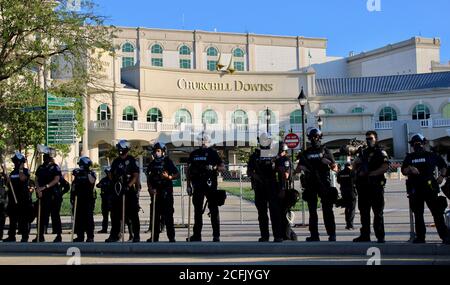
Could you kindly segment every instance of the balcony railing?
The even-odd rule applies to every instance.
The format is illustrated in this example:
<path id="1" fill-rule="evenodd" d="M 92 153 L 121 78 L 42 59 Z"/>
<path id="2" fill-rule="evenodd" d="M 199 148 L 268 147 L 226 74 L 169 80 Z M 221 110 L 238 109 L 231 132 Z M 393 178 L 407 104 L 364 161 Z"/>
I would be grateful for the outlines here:
<path id="1" fill-rule="evenodd" d="M 171 132 L 175 131 L 182 132 L 192 132 L 197 133 L 202 131 L 204 127 L 203 124 L 172 123 L 150 122 L 128 121 L 118 121 L 117 129 L 120 130 L 136 131 L 153 132 L 161 132 L 159 131 Z M 266 124 L 206 124 L 206 131 L 220 131 L 244 133 L 253 132 L 260 133 L 266 131 Z M 422 128 L 439 128 L 450 127 L 450 118 L 441 118 L 437 119 L 432 119 L 420 120 L 420 124 Z M 281 131 L 288 133 L 292 127 L 293 132 L 298 134 L 302 132 L 302 124 L 285 125 L 269 124 L 269 131 L 273 134 L 277 134 Z M 90 129 L 95 130 L 111 130 L 113 126 L 112 120 L 106 120 L 102 121 L 90 121 Z M 373 126 L 375 130 L 392 130 L 393 128 L 394 121 L 375 121 Z M 339 132 L 339 128 L 332 130 L 326 126 L 324 126 L 323 130 L 329 133 Z M 305 128 L 310 127 L 307 124 Z"/>
<path id="2" fill-rule="evenodd" d="M 391 130 L 393 127 L 393 121 L 378 121 L 376 122 L 375 123 L 375 129 L 378 130 Z"/>
<path id="3" fill-rule="evenodd" d="M 431 119 L 430 117 L 430 119 L 420 120 L 420 124 L 422 128 L 435 128 L 446 127 L 450 127 L 450 118 Z M 375 129 L 378 130 L 392 130 L 394 121 L 376 121 L 375 124 Z"/>
<path id="4" fill-rule="evenodd" d="M 91 129 L 100 130 L 111 130 L 112 128 L 112 120 L 104 120 L 102 121 L 91 121 L 90 123 L 90 127 Z"/>

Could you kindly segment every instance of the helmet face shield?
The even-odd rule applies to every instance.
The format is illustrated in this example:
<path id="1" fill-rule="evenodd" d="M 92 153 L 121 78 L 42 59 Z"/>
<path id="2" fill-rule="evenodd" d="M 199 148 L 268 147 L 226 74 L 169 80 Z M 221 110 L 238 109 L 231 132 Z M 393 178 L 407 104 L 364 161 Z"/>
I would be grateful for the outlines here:
<path id="1" fill-rule="evenodd" d="M 262 133 L 258 138 L 261 149 L 269 149 L 272 143 L 272 139 L 270 135 L 266 133 Z"/>
<path id="2" fill-rule="evenodd" d="M 411 146 L 414 146 L 415 144 L 419 144 L 419 143 L 423 145 L 426 143 L 426 139 L 422 134 L 418 133 L 412 136 L 410 141 L 409 142 Z"/>
<path id="3" fill-rule="evenodd" d="M 310 141 L 318 141 L 322 139 L 322 133 L 319 129 L 315 128 L 310 128 L 307 133 L 307 136 Z"/>
<path id="4" fill-rule="evenodd" d="M 128 141 L 124 140 L 120 140 L 116 145 L 117 150 L 118 150 L 119 155 L 122 155 L 127 153 L 130 149 L 130 145 Z"/>
<path id="5" fill-rule="evenodd" d="M 12 160 L 14 164 L 25 163 L 26 159 L 24 155 L 21 152 L 17 151 L 16 150 L 14 157 L 13 155 Z"/>
<path id="6" fill-rule="evenodd" d="M 84 156 L 85 157 L 81 157 L 78 163 L 79 166 L 81 167 L 88 168 L 92 166 L 92 162 L 88 157 Z"/>

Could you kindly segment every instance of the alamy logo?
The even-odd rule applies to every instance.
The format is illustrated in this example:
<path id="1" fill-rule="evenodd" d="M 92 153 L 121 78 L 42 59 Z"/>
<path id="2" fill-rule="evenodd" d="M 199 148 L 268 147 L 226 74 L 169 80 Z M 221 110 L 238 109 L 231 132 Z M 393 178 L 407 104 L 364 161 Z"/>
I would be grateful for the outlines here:
<path id="1" fill-rule="evenodd" d="M 79 248 L 75 247 L 69 247 L 66 253 L 67 256 L 71 256 L 67 261 L 66 265 L 80 265 L 81 263 L 81 253 Z"/>
<path id="2" fill-rule="evenodd" d="M 366 264 L 367 265 L 380 265 L 381 263 L 381 253 L 379 248 L 375 247 L 370 247 L 367 251 L 366 255 L 369 256 L 371 256 L 368 260 Z"/>
<path id="3" fill-rule="evenodd" d="M 66 6 L 67 10 L 72 11 L 80 11 L 81 9 L 81 0 L 68 0 L 66 4 Z"/>
<path id="4" fill-rule="evenodd" d="M 381 10 L 381 0 L 367 0 L 367 10 L 370 12 L 380 12 Z"/>

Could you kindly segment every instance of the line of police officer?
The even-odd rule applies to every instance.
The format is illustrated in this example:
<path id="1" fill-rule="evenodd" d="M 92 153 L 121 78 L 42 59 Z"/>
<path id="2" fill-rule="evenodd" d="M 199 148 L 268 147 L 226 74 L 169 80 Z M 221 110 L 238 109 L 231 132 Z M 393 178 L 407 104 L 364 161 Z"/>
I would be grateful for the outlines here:
<path id="1" fill-rule="evenodd" d="M 318 128 L 309 128 L 307 135 L 311 145 L 297 156 L 298 165 L 295 171 L 287 154 L 287 146 L 281 142 L 274 152 L 272 138 L 265 132 L 258 137 L 259 146 L 251 156 L 248 165 L 248 174 L 251 178 L 261 235 L 259 242 L 269 242 L 269 210 L 274 242 L 298 239 L 291 227 L 291 208 L 298 199 L 298 192 L 292 189 L 292 175 L 300 172 L 304 200 L 308 203 L 310 237 L 305 238 L 308 242 L 319 241 L 317 206 L 320 198 L 325 226 L 329 241 L 336 241 L 336 229 L 333 206 L 338 203 L 338 190 L 332 186 L 330 172 L 338 170 L 331 152 L 321 144 L 322 134 Z M 55 151 L 47 147 L 44 151 L 43 163 L 36 171 L 37 216 L 33 211 L 30 188 L 30 174 L 25 165 L 25 158 L 19 151 L 13 156 L 14 170 L 7 177 L 5 169 L 0 176 L 0 190 L 8 187 L 8 207 L 0 209 L 0 233 L 2 235 L 6 209 L 10 218 L 10 228 L 5 242 L 15 242 L 17 224 L 22 235 L 22 242 L 28 242 L 31 222 L 36 215 L 40 234 L 33 241 L 44 241 L 45 228 L 51 215 L 53 229 L 56 236 L 53 242 L 61 242 L 61 223 L 59 214 L 63 194 L 68 191 L 67 183 L 62 177 L 60 168 L 54 161 Z M 383 174 L 389 169 L 388 155 L 377 143 L 377 132 L 371 131 L 366 133 L 366 147 L 360 149 L 352 164 L 348 163 L 338 176 L 345 208 L 346 228 L 352 229 L 357 195 L 361 221 L 361 234 L 353 242 L 370 242 L 370 211 L 374 214 L 373 226 L 378 243 L 385 243 L 384 218 L 384 188 L 386 181 Z M 128 223 L 132 242 L 140 242 L 139 201 L 139 167 L 135 158 L 129 155 L 130 144 L 122 139 L 116 145 L 119 155 L 105 171 L 107 175 L 97 186 L 101 189 L 103 222 L 101 233 L 107 232 L 109 212 L 112 226 L 107 242 L 116 242 L 120 240 L 124 225 Z M 447 174 L 445 161 L 439 156 L 424 149 L 426 140 L 420 133 L 412 137 L 410 144 L 414 151 L 406 156 L 402 166 L 402 173 L 408 176 L 407 191 L 416 222 L 416 237 L 414 243 L 425 243 L 425 227 L 423 217 L 425 201 L 431 210 L 439 235 L 445 244 L 450 242 L 448 230 L 445 225 L 444 212 L 447 205 L 445 197 L 438 197 L 439 186 Z M 188 160 L 187 177 L 187 192 L 193 198 L 194 212 L 194 223 L 193 234 L 188 241 L 202 241 L 202 217 L 207 205 L 210 213 L 214 242 L 220 241 L 220 229 L 219 206 L 223 205 L 227 194 L 217 188 L 217 177 L 219 172 L 224 170 L 224 164 L 217 151 L 209 147 L 210 137 L 203 133 L 199 137 L 200 147 L 191 153 Z M 173 195 L 172 180 L 179 178 L 178 170 L 167 155 L 165 145 L 156 142 L 152 150 L 153 159 L 148 166 L 146 172 L 149 191 L 152 201 L 154 232 L 147 242 L 159 242 L 160 223 L 165 222 L 169 242 L 175 242 Z M 74 180 L 71 189 L 71 199 L 76 237 L 75 242 L 94 242 L 95 175 L 91 169 L 92 161 L 85 156 L 78 161 L 79 167 L 73 171 Z M 5 194 L 0 191 L 0 207 L 4 207 Z M 437 166 L 441 175 L 436 179 L 433 171 Z"/>

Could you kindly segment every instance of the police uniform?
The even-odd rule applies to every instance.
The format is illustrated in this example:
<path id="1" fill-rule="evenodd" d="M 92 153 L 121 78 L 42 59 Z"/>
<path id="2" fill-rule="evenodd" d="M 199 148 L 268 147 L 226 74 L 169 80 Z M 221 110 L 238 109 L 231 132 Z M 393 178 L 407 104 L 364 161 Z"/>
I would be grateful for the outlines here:
<path id="1" fill-rule="evenodd" d="M 98 233 L 107 233 L 109 216 L 111 212 L 112 207 L 113 189 L 113 183 L 111 179 L 107 176 L 103 178 L 102 178 L 96 186 L 96 187 L 101 189 L 100 195 L 101 197 L 101 204 L 102 218 L 103 216 L 102 223 L 102 228 L 100 232 Z"/>
<path id="2" fill-rule="evenodd" d="M 333 202 L 329 197 L 329 191 L 331 187 L 330 167 L 322 162 L 323 158 L 328 159 L 333 165 L 335 162 L 334 157 L 327 148 L 320 146 L 317 147 L 311 146 L 298 156 L 299 164 L 307 167 L 309 171 L 306 171 L 302 180 L 302 185 L 304 189 L 303 198 L 308 203 L 309 217 L 309 230 L 311 234 L 311 241 L 319 240 L 318 222 L 317 205 L 319 196 L 321 200 L 324 221 L 326 230 L 331 240 L 335 240 L 336 230 L 335 219 L 333 209 Z"/>
<path id="3" fill-rule="evenodd" d="M 0 241 L 3 237 L 3 234 L 6 216 L 6 210 L 8 202 L 6 187 L 6 180 L 4 172 L 0 173 Z"/>
<path id="4" fill-rule="evenodd" d="M 286 177 L 286 172 L 290 177 L 292 170 L 292 164 L 288 156 L 279 156 L 275 161 L 276 177 L 277 181 L 276 186 L 277 193 L 279 194 L 281 207 L 281 224 L 283 235 L 283 240 L 297 240 L 297 236 L 291 227 L 290 223 L 287 218 L 287 215 L 290 209 L 285 202 L 286 196 L 286 192 L 289 188 L 289 181 Z"/>
<path id="5" fill-rule="evenodd" d="M 29 223 L 30 219 L 33 214 L 32 205 L 31 194 L 28 188 L 30 174 L 28 169 L 24 168 L 20 170 L 17 166 L 10 174 L 10 180 L 17 200 L 17 204 L 15 202 L 12 191 L 8 191 L 8 202 L 9 200 L 7 211 L 9 217 L 10 225 L 9 223 L 8 239 L 5 241 L 15 241 L 16 232 L 17 224 L 22 235 L 22 242 L 28 241 L 30 228 L 29 227 Z M 26 181 L 21 181 L 19 176 L 21 170 L 26 177 Z"/>
<path id="6" fill-rule="evenodd" d="M 130 188 L 128 188 L 128 184 L 133 174 L 139 173 L 139 167 L 135 158 L 129 155 L 124 159 L 118 157 L 114 160 L 111 166 L 111 171 L 113 179 L 113 187 L 114 191 L 113 193 L 111 217 L 112 219 L 112 226 L 109 241 L 115 241 L 119 240 L 122 215 L 122 198 L 125 194 L 125 219 L 130 221 L 134 237 L 133 241 L 140 241 L 140 226 L 138 212 L 139 214 L 139 192 L 136 185 L 134 185 Z"/>
<path id="7" fill-rule="evenodd" d="M 203 223 L 202 214 L 203 216 L 203 204 L 205 197 L 206 197 L 210 214 L 214 240 L 218 241 L 220 237 L 220 228 L 219 207 L 213 196 L 212 191 L 217 191 L 217 172 L 214 168 L 223 163 L 216 150 L 209 148 L 199 148 L 191 152 L 188 161 L 188 166 L 190 179 L 193 189 L 194 220 L 193 235 L 192 240 L 201 240 L 201 234 Z"/>
<path id="8" fill-rule="evenodd" d="M 377 145 L 373 147 L 369 147 L 362 150 L 358 157 L 361 162 L 355 173 L 356 176 L 355 181 L 358 197 L 358 207 L 360 212 L 361 226 L 361 236 L 354 241 L 370 241 L 370 211 L 372 210 L 374 215 L 373 224 L 375 235 L 379 242 L 384 242 L 385 237 L 384 222 L 384 187 L 386 183 L 386 180 L 383 174 L 376 176 L 367 176 L 367 173 L 377 170 L 384 164 L 389 162 L 388 154 L 382 148 Z M 365 171 L 365 175 L 361 176 L 358 174 Z"/>
<path id="9" fill-rule="evenodd" d="M 250 155 L 247 171 L 249 176 L 251 177 L 252 187 L 255 193 L 255 205 L 257 209 L 259 225 L 261 236 L 260 241 L 269 241 L 269 218 L 267 212 L 269 210 L 272 227 L 273 236 L 278 241 L 283 240 L 283 232 L 281 222 L 281 207 L 279 197 L 277 191 L 276 175 L 274 158 L 270 157 L 261 157 L 261 149 L 256 149 L 254 153 Z"/>
<path id="10" fill-rule="evenodd" d="M 347 166 L 337 174 L 337 181 L 340 185 L 340 191 L 344 202 L 346 227 L 348 229 L 353 229 L 353 223 L 355 215 L 356 201 L 357 194 L 354 186 L 354 182 L 352 170 Z"/>
<path id="11" fill-rule="evenodd" d="M 53 232 L 57 234 L 57 239 L 60 239 L 62 231 L 61 225 L 60 210 L 62 202 L 62 192 L 58 184 L 44 190 L 43 189 L 41 200 L 41 212 L 40 231 L 39 236 L 40 240 L 44 240 L 44 236 L 45 228 L 48 225 L 50 214 L 52 219 L 52 228 Z M 36 175 L 39 187 L 44 187 L 55 179 L 55 177 L 62 177 L 61 171 L 58 165 L 53 162 L 48 162 L 39 166 L 36 171 Z"/>
<path id="12" fill-rule="evenodd" d="M 161 222 L 165 223 L 167 236 L 170 242 L 175 242 L 174 218 L 173 220 L 174 209 L 173 186 L 172 181 L 162 177 L 162 173 L 165 172 L 170 176 L 178 174 L 178 170 L 170 158 L 166 156 L 160 158 L 156 158 L 149 163 L 146 174 L 148 178 L 149 187 L 150 187 L 156 190 L 155 226 L 154 224 L 155 233 L 152 233 L 154 241 L 159 241 L 159 237 L 161 230 Z"/>
<path id="13" fill-rule="evenodd" d="M 94 238 L 94 213 L 96 194 L 94 189 L 95 183 L 91 183 L 89 180 L 89 175 L 96 178 L 96 174 L 91 170 L 77 168 L 73 172 L 74 178 L 70 201 L 75 202 L 75 196 L 77 200 L 75 222 L 75 232 L 77 235 L 76 242 L 83 242 L 85 234 L 86 232 L 87 241 L 92 242 Z"/>
<path id="14" fill-rule="evenodd" d="M 437 231 L 441 239 L 448 242 L 448 230 L 445 224 L 444 215 L 444 210 L 439 205 L 438 200 L 439 186 L 434 176 L 434 172 L 435 168 L 441 169 L 446 167 L 446 164 L 442 157 L 434 153 L 427 151 L 408 153 L 402 164 L 402 170 L 409 166 L 413 166 L 419 170 L 419 175 L 409 175 L 407 181 L 407 189 L 415 219 L 416 240 L 424 242 L 425 240 L 426 229 L 424 221 L 424 203 L 425 201 L 433 216 Z"/>

